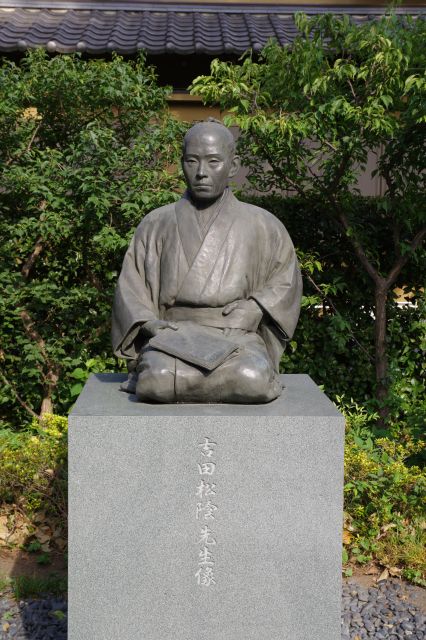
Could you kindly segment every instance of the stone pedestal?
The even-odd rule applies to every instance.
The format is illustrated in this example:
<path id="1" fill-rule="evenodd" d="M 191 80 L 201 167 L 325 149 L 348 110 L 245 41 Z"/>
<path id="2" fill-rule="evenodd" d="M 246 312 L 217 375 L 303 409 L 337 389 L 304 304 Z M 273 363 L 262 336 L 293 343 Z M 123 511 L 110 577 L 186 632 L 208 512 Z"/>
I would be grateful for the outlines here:
<path id="1" fill-rule="evenodd" d="M 283 375 L 284 395 L 268 405 L 145 405 L 118 390 L 122 375 L 104 374 L 90 377 L 69 419 L 69 479 L 70 503 L 69 568 L 69 640 L 340 640 L 341 561 L 344 419 L 307 375 Z"/>

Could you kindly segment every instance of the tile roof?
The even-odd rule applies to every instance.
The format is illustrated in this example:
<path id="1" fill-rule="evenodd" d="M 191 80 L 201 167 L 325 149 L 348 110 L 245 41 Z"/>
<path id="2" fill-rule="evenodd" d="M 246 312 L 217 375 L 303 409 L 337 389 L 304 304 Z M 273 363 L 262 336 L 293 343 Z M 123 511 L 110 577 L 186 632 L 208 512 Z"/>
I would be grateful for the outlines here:
<path id="1" fill-rule="evenodd" d="M 90 54 L 102 54 L 113 50 L 128 56 L 143 48 L 149 55 L 170 54 L 205 54 L 209 55 L 240 54 L 249 48 L 259 51 L 269 38 L 274 37 L 281 44 L 291 43 L 297 32 L 294 20 L 294 11 L 302 9 L 307 13 L 316 13 L 330 11 L 337 13 L 348 13 L 355 22 L 361 23 L 383 13 L 383 8 L 359 8 L 293 7 L 282 5 L 179 4 L 162 4 L 122 2 L 54 2 L 31 0 L 12 1 L 0 0 L 0 52 L 11 52 L 41 46 L 52 52 L 66 52 L 81 51 Z M 421 9 L 403 9 L 403 13 L 420 14 Z"/>

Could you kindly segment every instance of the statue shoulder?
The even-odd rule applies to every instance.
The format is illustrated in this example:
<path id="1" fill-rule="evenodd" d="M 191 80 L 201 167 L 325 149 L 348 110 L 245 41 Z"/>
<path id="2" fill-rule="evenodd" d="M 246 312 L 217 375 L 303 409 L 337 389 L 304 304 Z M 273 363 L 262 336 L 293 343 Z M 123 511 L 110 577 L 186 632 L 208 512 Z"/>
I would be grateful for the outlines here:
<path id="1" fill-rule="evenodd" d="M 247 203 L 239 201 L 240 205 L 251 218 L 254 223 L 262 226 L 273 234 L 277 234 L 288 236 L 288 232 L 283 224 L 274 214 L 267 210 L 250 203 Z"/>
<path id="2" fill-rule="evenodd" d="M 175 217 L 175 203 L 171 203 L 155 209 L 146 214 L 137 227 L 135 234 L 137 237 L 141 237 L 154 231 L 159 231 L 168 227 L 170 222 L 174 223 Z"/>

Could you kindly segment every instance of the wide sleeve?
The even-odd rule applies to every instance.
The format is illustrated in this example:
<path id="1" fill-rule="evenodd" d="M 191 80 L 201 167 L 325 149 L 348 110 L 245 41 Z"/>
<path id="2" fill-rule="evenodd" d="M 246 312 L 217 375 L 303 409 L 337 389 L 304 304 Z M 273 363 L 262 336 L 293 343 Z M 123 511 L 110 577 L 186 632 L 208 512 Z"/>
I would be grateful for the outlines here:
<path id="1" fill-rule="evenodd" d="M 277 370 L 279 365 L 279 361 L 286 340 L 292 337 L 299 317 L 302 292 L 302 280 L 299 266 L 294 247 L 288 233 L 282 224 L 276 220 L 269 238 L 270 258 L 265 279 L 261 286 L 249 296 L 254 299 L 264 311 L 264 317 L 258 331 L 265 341 Z"/>
<path id="2" fill-rule="evenodd" d="M 116 286 L 112 314 L 112 341 L 115 356 L 131 359 L 136 358 L 140 347 L 137 341 L 141 326 L 144 322 L 158 318 L 158 301 L 153 299 L 153 289 L 150 285 L 149 278 L 146 272 L 147 252 L 147 242 L 142 230 L 138 228 L 125 255 L 120 275 Z"/>

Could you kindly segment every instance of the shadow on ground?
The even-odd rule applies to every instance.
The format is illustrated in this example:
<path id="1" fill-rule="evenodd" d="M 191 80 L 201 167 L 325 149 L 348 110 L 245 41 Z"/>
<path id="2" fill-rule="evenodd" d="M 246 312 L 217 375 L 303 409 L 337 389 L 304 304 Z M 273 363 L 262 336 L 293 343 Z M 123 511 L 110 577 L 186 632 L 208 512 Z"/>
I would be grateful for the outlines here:
<path id="1" fill-rule="evenodd" d="M 37 561 L 37 555 L 18 549 L 10 549 L 3 547 L 0 552 L 0 640 L 67 640 L 67 599 L 66 595 L 67 581 L 67 573 L 66 560 L 64 554 L 51 552 L 49 565 L 41 566 Z"/>

